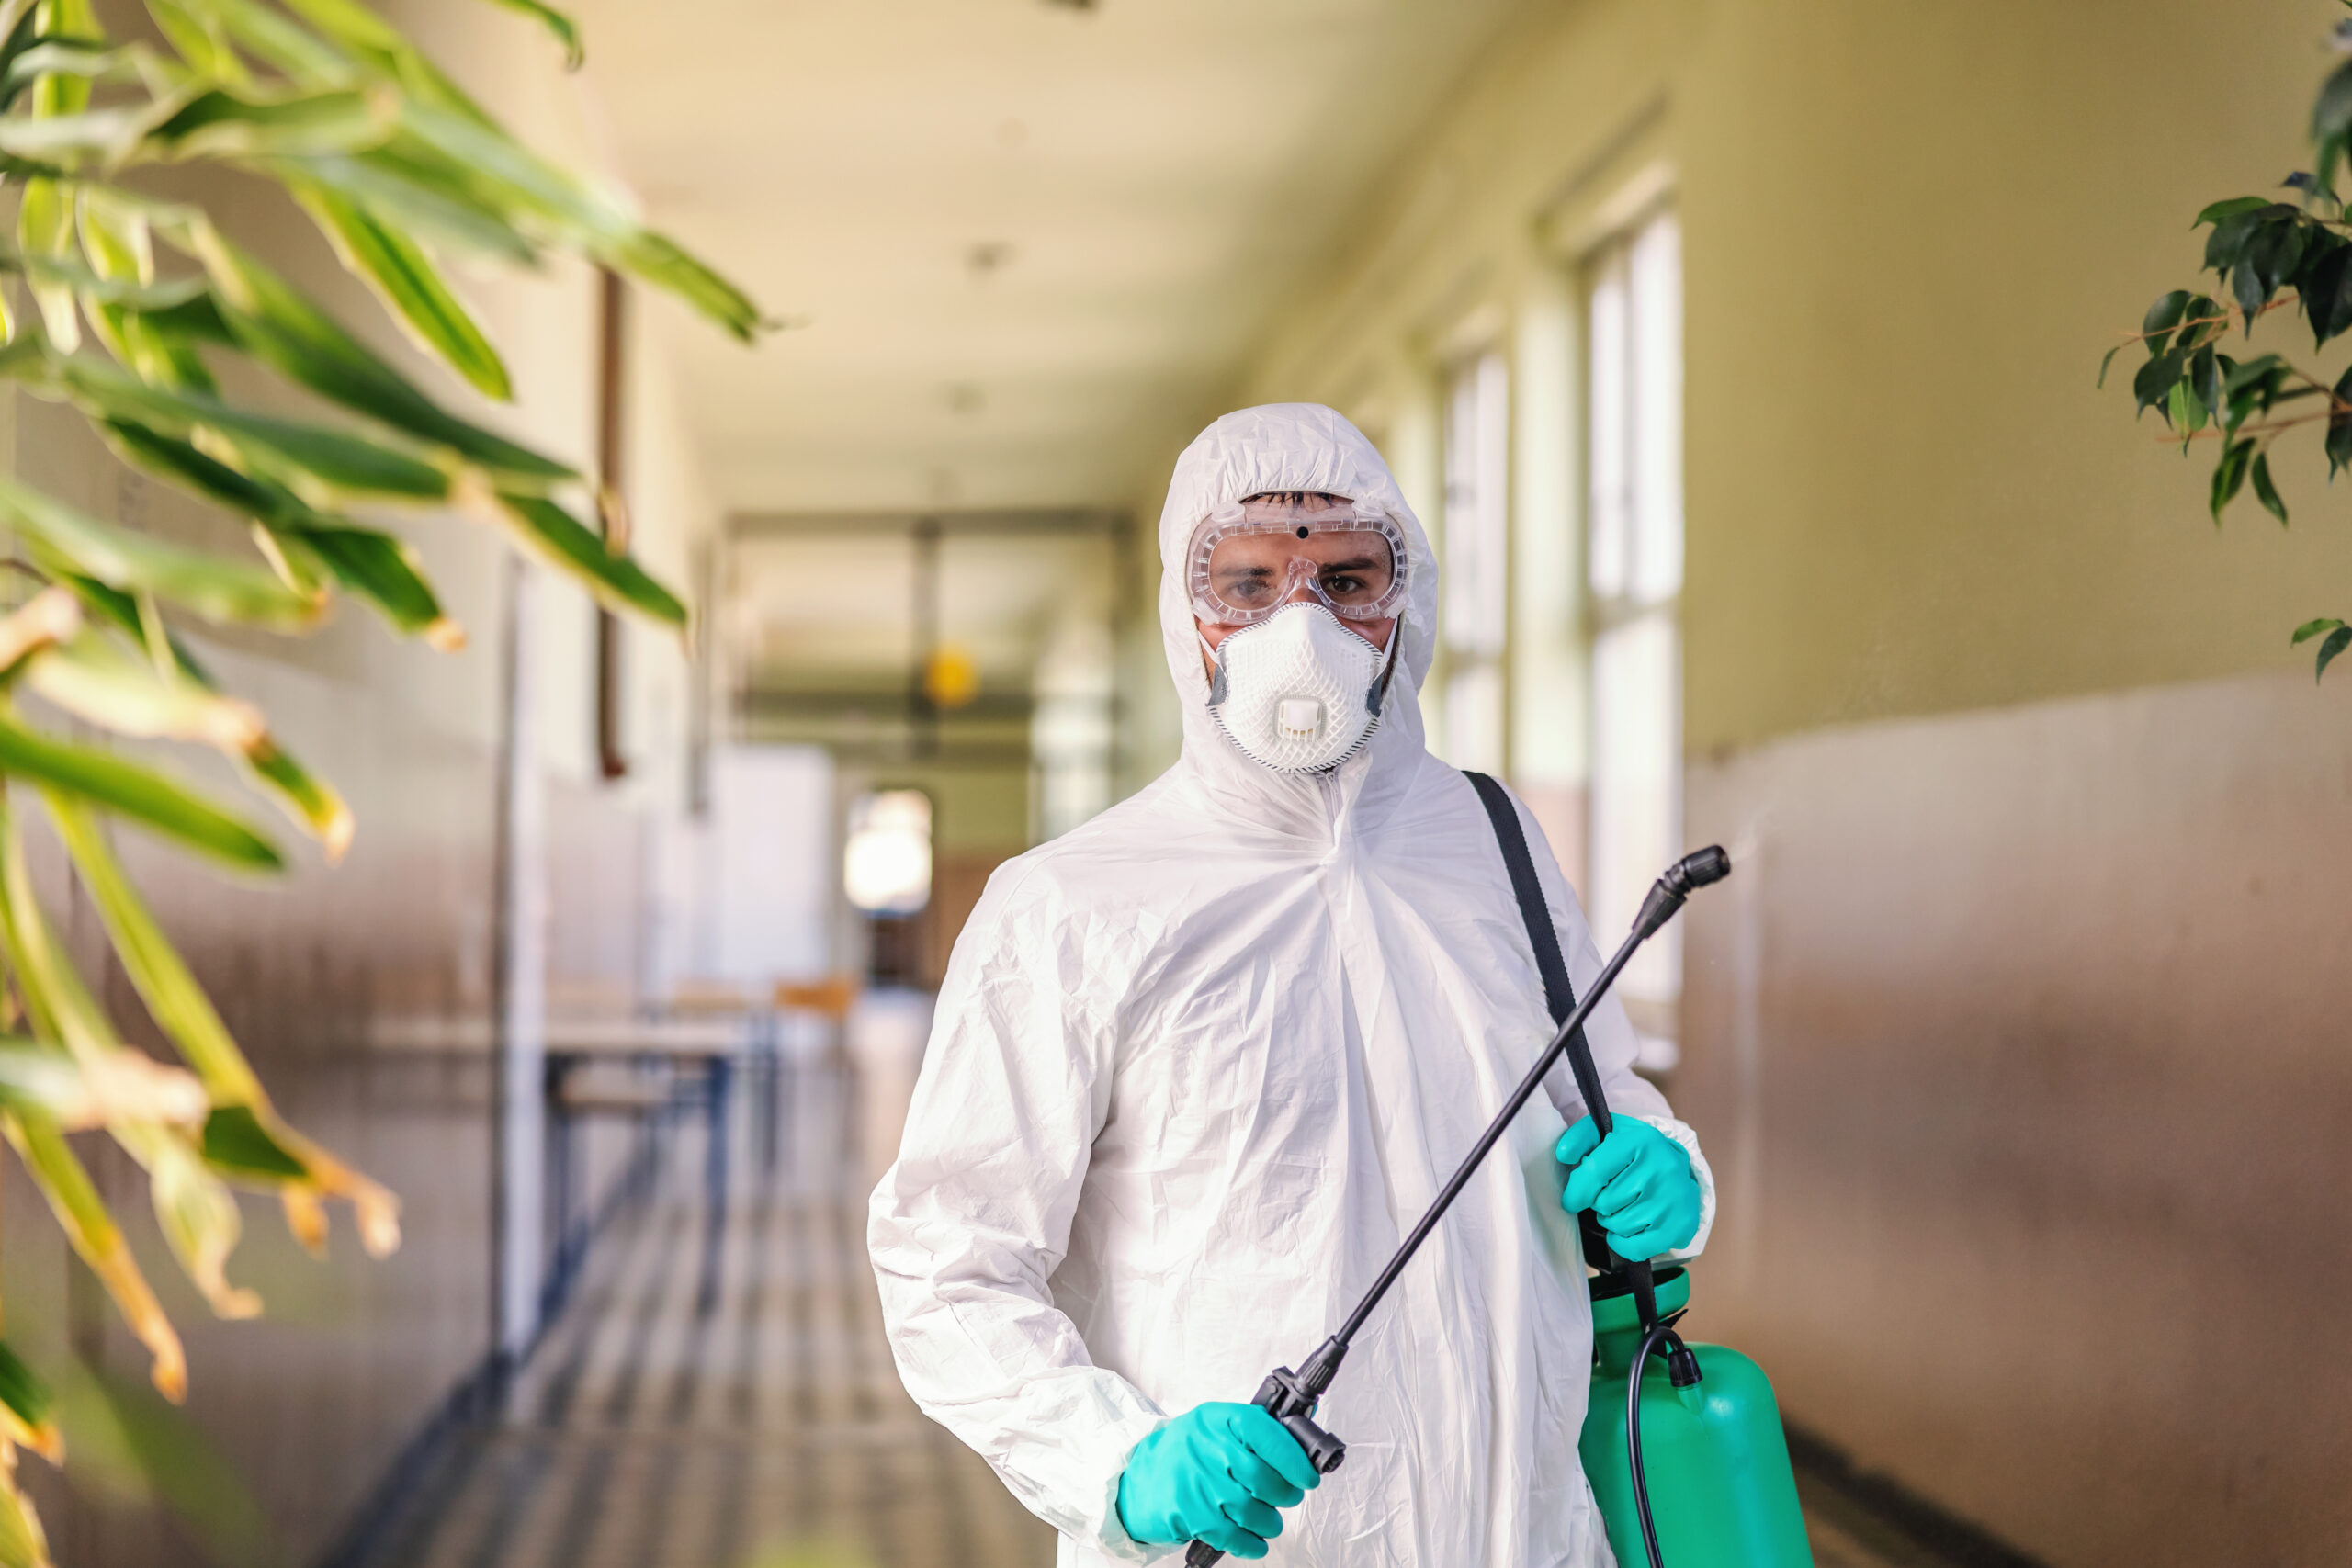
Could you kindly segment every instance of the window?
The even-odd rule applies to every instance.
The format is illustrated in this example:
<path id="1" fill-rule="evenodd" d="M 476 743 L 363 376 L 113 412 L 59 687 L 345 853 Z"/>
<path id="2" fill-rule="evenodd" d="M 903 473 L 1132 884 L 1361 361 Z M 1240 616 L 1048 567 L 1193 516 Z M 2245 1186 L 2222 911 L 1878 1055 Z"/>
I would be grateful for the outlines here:
<path id="1" fill-rule="evenodd" d="M 1505 686 L 1503 671 L 1509 599 L 1508 368 L 1501 354 L 1489 352 L 1461 365 L 1449 382 L 1444 432 L 1443 594 L 1441 620 L 1444 655 L 1442 750 L 1457 766 L 1498 773 L 1505 768 Z"/>
<path id="2" fill-rule="evenodd" d="M 1629 929 L 1649 886 L 1681 850 L 1679 641 L 1678 603 L 1682 578 L 1680 279 L 1679 230 L 1672 214 L 1661 212 L 1597 254 L 1589 276 L 1587 316 L 1589 386 L 1588 540 L 1592 731 L 1589 902 L 1595 931 L 1607 947 Z M 1635 955 L 1618 988 L 1644 1040 L 1642 1066 L 1661 1072 L 1674 1066 L 1680 973 L 1679 927 L 1670 925 Z"/>

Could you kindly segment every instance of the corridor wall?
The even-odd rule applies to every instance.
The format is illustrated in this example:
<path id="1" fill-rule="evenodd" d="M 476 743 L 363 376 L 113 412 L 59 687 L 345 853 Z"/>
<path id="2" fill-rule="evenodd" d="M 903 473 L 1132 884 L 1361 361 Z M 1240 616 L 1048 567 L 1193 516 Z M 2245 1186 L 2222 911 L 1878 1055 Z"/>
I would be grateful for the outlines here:
<path id="1" fill-rule="evenodd" d="M 2352 1180 L 2343 1032 L 2352 907 L 2332 885 L 2352 845 L 2352 681 L 2314 685 L 2288 628 L 2352 604 L 2352 539 L 2309 451 L 2279 464 L 2294 528 L 2242 507 L 2218 532 L 2204 515 L 2205 452 L 2185 463 L 2095 379 L 2099 356 L 2159 290 L 2191 280 L 2201 247 L 2188 220 L 2208 199 L 2265 189 L 2295 165 L 2335 6 L 2166 0 L 1893 7 L 1849 0 L 1587 0 L 1533 6 L 1464 81 L 1279 321 L 1225 406 L 1295 397 L 1336 403 L 1385 445 L 1427 519 L 1438 387 L 1462 355 L 1498 348 L 1512 364 L 1515 569 L 1543 577 L 1514 601 L 1510 772 L 1572 810 L 1585 760 L 1576 562 L 1582 513 L 1576 301 L 1581 257 L 1636 212 L 1669 203 L 1683 240 L 1686 581 L 1682 596 L 1686 838 L 1730 844 L 1741 873 L 1688 917 L 1682 1064 L 1668 1087 L 1713 1153 L 1724 1216 L 1698 1279 L 1696 1332 L 1742 1344 L 1778 1376 L 1790 1416 L 1916 1492 L 2062 1568 L 2218 1562 L 2332 1564 L 2352 1545 L 2352 1367 L 2283 1348 L 2335 1343 L 2352 1325 L 2352 1257 L 2338 1196 Z"/>
<path id="2" fill-rule="evenodd" d="M 404 1246 L 388 1260 L 365 1259 L 342 1210 L 322 1261 L 300 1252 L 273 1203 L 250 1202 L 232 1279 L 261 1292 L 268 1312 L 255 1323 L 213 1322 L 155 1236 L 143 1178 L 95 1139 L 85 1151 L 188 1348 L 191 1395 L 176 1417 L 143 1389 L 145 1361 L 11 1164 L 4 1201 L 11 1221 L 0 1268 L 12 1341 L 53 1372 L 79 1362 L 136 1414 L 179 1426 L 220 1469 L 187 1472 L 195 1499 L 141 1494 L 127 1454 L 85 1446 L 61 1480 L 37 1461 L 25 1465 L 61 1564 L 316 1563 L 348 1534 L 397 1455 L 486 1366 L 492 1348 L 492 1093 L 502 742 L 524 733 L 523 782 L 541 824 L 517 875 L 534 887 L 518 942 L 544 1006 L 628 1009 L 645 964 L 644 822 L 688 810 L 687 662 L 674 635 L 628 630 L 621 725 L 631 776 L 607 784 L 595 768 L 592 608 L 573 588 L 534 572 L 526 637 L 534 674 L 519 731 L 505 691 L 518 570 L 500 539 L 452 516 L 392 518 L 419 548 L 468 645 L 447 655 L 395 638 L 356 604 L 307 640 L 195 636 L 209 664 L 269 713 L 291 750 L 342 789 L 357 818 L 356 840 L 338 867 L 288 830 L 278 834 L 293 870 L 271 884 L 235 881 L 125 831 L 120 849 L 288 1116 L 402 1197 Z M 474 411 L 493 425 L 576 464 L 595 460 L 596 279 L 582 267 L 529 276 L 465 272 L 458 278 L 518 386 L 514 407 Z M 593 101 L 532 20 L 474 0 L 420 0 L 386 8 L 527 141 L 576 164 L 600 162 Z M 712 521 L 682 408 L 638 310 L 623 397 L 636 553 L 673 585 L 690 591 L 695 548 Z M 68 413 L 11 394 L 0 397 L 0 465 L 88 510 L 162 535 L 233 546 L 243 525 L 192 505 L 120 466 Z M 248 187 L 209 189 L 237 237 L 292 276 L 453 405 L 469 405 L 466 389 L 417 357 L 299 213 Z M 77 952 L 131 1037 L 159 1045 L 85 901 L 73 898 L 46 840 L 35 845 Z M 225 768 L 175 748 L 165 764 L 234 798 L 242 788 Z M 515 1294 L 530 1301 L 554 1236 L 526 1226 Z"/>

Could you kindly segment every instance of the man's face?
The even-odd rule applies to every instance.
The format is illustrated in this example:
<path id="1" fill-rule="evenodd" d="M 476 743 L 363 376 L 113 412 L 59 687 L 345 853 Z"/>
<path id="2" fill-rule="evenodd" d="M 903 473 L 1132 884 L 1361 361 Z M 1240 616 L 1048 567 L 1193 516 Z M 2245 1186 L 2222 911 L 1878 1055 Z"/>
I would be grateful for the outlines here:
<path id="1" fill-rule="evenodd" d="M 1369 531 L 1309 531 L 1301 538 L 1288 529 L 1237 535 L 1219 543 L 1211 565 L 1211 578 L 1218 596 L 1234 604 L 1255 604 L 1261 596 L 1282 595 L 1283 604 L 1320 602 L 1295 562 L 1303 562 L 1325 593 L 1343 604 L 1350 593 L 1385 587 L 1395 569 L 1385 539 Z M 1281 522 L 1316 509 L 1287 501 L 1253 501 L 1245 504 L 1245 515 L 1251 524 Z M 1372 620 L 1340 619 L 1341 625 L 1379 649 L 1385 650 L 1397 623 L 1394 616 Z M 1240 627 L 1204 620 L 1195 615 L 1195 625 L 1205 646 L 1203 655 L 1204 673 L 1215 673 L 1209 651 Z"/>

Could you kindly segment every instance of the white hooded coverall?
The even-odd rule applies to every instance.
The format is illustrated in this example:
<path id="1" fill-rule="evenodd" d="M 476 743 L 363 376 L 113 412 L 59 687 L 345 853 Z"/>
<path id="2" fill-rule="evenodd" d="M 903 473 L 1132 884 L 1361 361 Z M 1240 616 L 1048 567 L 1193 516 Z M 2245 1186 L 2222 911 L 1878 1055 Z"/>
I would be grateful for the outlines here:
<path id="1" fill-rule="evenodd" d="M 1553 1032 L 1538 971 L 1490 822 L 1467 780 L 1425 750 L 1416 693 L 1430 664 L 1438 586 L 1425 536 L 1376 451 L 1343 417 L 1318 405 L 1267 405 L 1220 418 L 1180 457 L 1160 525 L 1160 622 L 1185 727 L 1181 761 L 1136 795 L 997 871 L 953 952 L 899 1157 L 871 1199 L 870 1245 L 895 1361 L 919 1406 L 986 1458 L 1020 1500 L 1059 1530 L 1062 1567 L 1158 1560 L 1182 1549 L 1131 1540 L 1115 1512 L 1116 1484 L 1135 1443 L 1166 1419 L 1204 1401 L 1248 1401 L 1271 1368 L 1296 1364 L 1332 1332 Z M 1605 1568 L 1612 1557 L 1577 1455 L 1592 1352 L 1586 1275 L 1552 1145 L 1582 1109 L 1563 1066 L 1484 1163 L 1357 1340 L 1317 1418 L 1349 1445 L 1345 1463 L 1285 1517 L 1268 1562 L 1324 1568 Z M 1296 489 L 1378 502 L 1399 523 L 1412 552 L 1398 664 L 1369 744 L 1327 774 L 1282 775 L 1245 757 L 1216 727 L 1183 578 L 1193 529 L 1214 508 L 1260 492 Z M 1612 1108 L 1653 1122 L 1688 1150 L 1706 1200 L 1695 1252 L 1713 1222 L 1714 1187 L 1691 1134 L 1632 1067 L 1636 1036 L 1613 998 L 1594 1012 L 1587 1032 Z M 1524 807 L 1521 816 L 1579 997 L 1602 965 L 1577 904 Z"/>

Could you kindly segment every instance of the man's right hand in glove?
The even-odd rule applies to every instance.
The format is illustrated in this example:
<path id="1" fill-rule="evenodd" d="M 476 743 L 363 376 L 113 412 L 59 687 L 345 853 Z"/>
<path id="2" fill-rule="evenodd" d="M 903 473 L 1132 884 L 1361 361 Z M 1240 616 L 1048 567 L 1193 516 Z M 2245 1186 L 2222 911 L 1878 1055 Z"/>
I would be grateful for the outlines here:
<path id="1" fill-rule="evenodd" d="M 1198 1540 L 1243 1560 L 1262 1558 L 1269 1540 L 1283 1529 L 1278 1509 L 1296 1505 L 1321 1479 L 1298 1442 L 1266 1411 L 1253 1404 L 1212 1402 L 1196 1407 L 1146 1436 L 1136 1446 L 1119 1482 L 1115 1506 L 1130 1539 L 1144 1544 L 1177 1543 Z"/>

